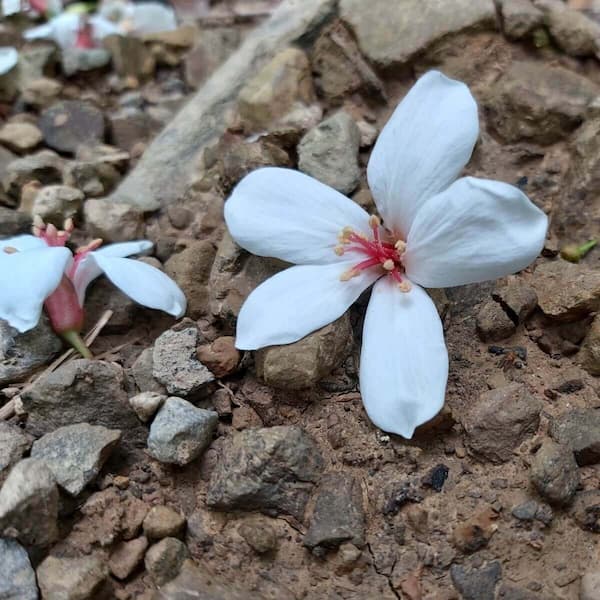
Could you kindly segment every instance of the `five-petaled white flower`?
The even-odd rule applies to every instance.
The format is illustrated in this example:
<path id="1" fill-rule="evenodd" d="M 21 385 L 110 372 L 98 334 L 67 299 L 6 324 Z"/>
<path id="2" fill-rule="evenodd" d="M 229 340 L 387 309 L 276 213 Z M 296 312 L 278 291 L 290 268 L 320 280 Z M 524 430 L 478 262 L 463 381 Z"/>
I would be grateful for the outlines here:
<path id="1" fill-rule="evenodd" d="M 159 270 L 143 262 L 124 258 L 150 249 L 154 244 L 146 240 L 112 244 L 100 248 L 101 240 L 96 240 L 73 253 L 65 245 L 73 228 L 71 223 L 66 224 L 65 231 L 59 231 L 52 225 L 46 226 L 38 220 L 34 235 L 22 235 L 0 240 L 0 317 L 21 332 L 29 331 L 38 323 L 44 304 L 53 328 L 85 355 L 89 353 L 77 336 L 83 324 L 83 306 L 87 286 L 103 272 L 113 284 L 135 301 L 149 308 L 160 309 L 176 317 L 182 316 L 187 308 L 184 294 L 174 281 Z"/>
<path id="2" fill-rule="evenodd" d="M 448 371 L 448 360 L 442 325 L 433 302 L 421 286 L 439 288 L 462 285 L 505 276 L 527 267 L 541 251 L 547 230 L 547 217 L 517 188 L 501 182 L 468 177 L 456 179 L 470 157 L 479 134 L 477 106 L 467 86 L 433 70 L 420 78 L 402 101 L 382 131 L 369 159 L 367 178 L 384 226 L 352 201 L 331 188 L 297 171 L 265 167 L 244 177 L 225 204 L 225 218 L 234 241 L 256 255 L 275 257 L 296 264 L 265 281 L 244 302 L 237 321 L 237 348 L 250 350 L 272 345 L 292 343 L 340 317 L 365 289 L 374 284 L 364 323 L 360 370 L 360 388 L 364 406 L 371 420 L 381 429 L 411 438 L 417 426 L 431 419 L 443 407 Z"/>

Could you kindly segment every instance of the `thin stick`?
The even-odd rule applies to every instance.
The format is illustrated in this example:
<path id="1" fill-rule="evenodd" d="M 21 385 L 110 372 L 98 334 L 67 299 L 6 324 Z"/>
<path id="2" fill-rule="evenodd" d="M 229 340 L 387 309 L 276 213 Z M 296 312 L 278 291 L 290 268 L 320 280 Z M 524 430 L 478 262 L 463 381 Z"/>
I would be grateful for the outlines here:
<path id="1" fill-rule="evenodd" d="M 90 347 L 102 330 L 114 314 L 112 310 L 106 310 L 84 339 L 86 346 Z M 74 349 L 69 349 L 48 366 L 45 370 L 38 375 L 33 377 L 27 384 L 30 385 L 39 378 L 44 376 L 53 371 L 66 361 L 70 359 L 76 354 Z M 15 405 L 20 395 L 17 395 L 0 408 L 0 420 L 7 420 L 11 418 L 15 415 Z M 28 388 L 25 387 L 23 391 Z"/>

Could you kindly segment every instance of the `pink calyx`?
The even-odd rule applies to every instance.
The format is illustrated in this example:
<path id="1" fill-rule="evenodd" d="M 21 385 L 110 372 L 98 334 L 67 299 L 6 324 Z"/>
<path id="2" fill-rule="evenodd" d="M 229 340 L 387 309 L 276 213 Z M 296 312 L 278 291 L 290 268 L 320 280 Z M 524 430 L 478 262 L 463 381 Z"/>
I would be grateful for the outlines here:
<path id="1" fill-rule="evenodd" d="M 338 237 L 340 244 L 335 247 L 334 251 L 339 257 L 349 252 L 355 252 L 366 257 L 340 276 L 341 281 L 347 281 L 357 276 L 368 268 L 379 267 L 398 284 L 401 291 L 408 292 L 411 288 L 410 282 L 403 278 L 404 268 L 402 261 L 402 256 L 406 248 L 406 243 L 399 238 L 393 242 L 381 240 L 381 221 L 374 215 L 369 218 L 369 225 L 372 231 L 372 240 L 362 233 L 356 233 L 351 227 L 345 227 Z"/>

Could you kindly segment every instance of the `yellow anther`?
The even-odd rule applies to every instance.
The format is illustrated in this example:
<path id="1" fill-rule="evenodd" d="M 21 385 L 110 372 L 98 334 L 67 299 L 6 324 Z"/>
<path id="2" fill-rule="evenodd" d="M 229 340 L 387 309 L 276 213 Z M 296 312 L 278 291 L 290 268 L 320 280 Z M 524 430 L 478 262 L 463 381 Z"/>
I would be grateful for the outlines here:
<path id="1" fill-rule="evenodd" d="M 371 215 L 369 218 L 369 226 L 372 228 L 378 227 L 381 225 L 381 221 L 379 217 L 376 215 Z"/>
<path id="2" fill-rule="evenodd" d="M 407 243 L 402 240 L 398 240 L 395 244 L 395 248 L 399 255 L 403 254 L 405 252 L 406 248 L 406 244 Z"/>
<path id="3" fill-rule="evenodd" d="M 394 270 L 395 266 L 394 261 L 391 259 L 387 259 L 382 265 L 385 270 L 390 271 Z"/>
<path id="4" fill-rule="evenodd" d="M 405 293 L 409 292 L 412 288 L 412 287 L 409 281 L 405 280 L 402 281 L 402 282 L 398 284 L 398 286 L 401 292 Z"/>
<path id="5" fill-rule="evenodd" d="M 334 248 L 334 251 L 337 256 L 341 256 L 343 255 L 345 251 L 343 247 L 344 246 L 339 245 Z"/>
<path id="6" fill-rule="evenodd" d="M 354 269 L 349 269 L 351 270 L 346 271 L 340 275 L 340 281 L 345 282 L 359 275 L 359 271 L 358 271 Z"/>
<path id="7" fill-rule="evenodd" d="M 13 254 L 19 251 L 15 248 L 11 246 L 7 246 L 3 248 L 4 253 L 9 254 Z"/>

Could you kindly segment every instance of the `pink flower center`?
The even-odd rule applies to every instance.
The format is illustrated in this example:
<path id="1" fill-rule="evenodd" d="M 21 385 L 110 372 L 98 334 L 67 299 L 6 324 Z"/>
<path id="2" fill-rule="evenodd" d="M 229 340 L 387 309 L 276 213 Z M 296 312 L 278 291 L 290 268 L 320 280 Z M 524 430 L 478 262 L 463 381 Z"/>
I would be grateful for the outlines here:
<path id="1" fill-rule="evenodd" d="M 369 223 L 372 233 L 372 238 L 367 237 L 364 233 L 358 233 L 346 226 L 338 236 L 339 244 L 335 248 L 336 255 L 341 256 L 353 251 L 361 256 L 362 260 L 340 276 L 341 281 L 347 281 L 359 275 L 367 269 L 374 268 L 380 269 L 398 284 L 401 291 L 407 292 L 411 289 L 410 282 L 404 278 L 404 267 L 402 261 L 402 257 L 406 247 L 405 242 L 386 233 L 386 240 L 382 239 L 381 222 L 377 216 L 370 216 Z"/>

